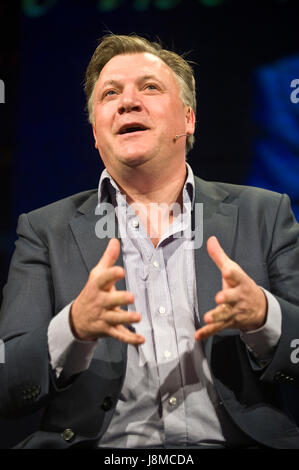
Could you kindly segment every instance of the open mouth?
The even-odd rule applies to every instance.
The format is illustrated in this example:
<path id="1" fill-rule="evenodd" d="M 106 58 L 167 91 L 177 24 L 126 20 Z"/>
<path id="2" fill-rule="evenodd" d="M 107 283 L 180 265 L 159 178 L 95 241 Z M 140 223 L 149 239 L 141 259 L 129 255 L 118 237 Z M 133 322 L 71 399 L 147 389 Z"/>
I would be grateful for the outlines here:
<path id="1" fill-rule="evenodd" d="M 145 126 L 137 124 L 136 125 L 128 124 L 130 125 L 125 125 L 120 128 L 119 133 L 120 135 L 137 132 L 141 132 L 147 130 L 147 129 Z"/>

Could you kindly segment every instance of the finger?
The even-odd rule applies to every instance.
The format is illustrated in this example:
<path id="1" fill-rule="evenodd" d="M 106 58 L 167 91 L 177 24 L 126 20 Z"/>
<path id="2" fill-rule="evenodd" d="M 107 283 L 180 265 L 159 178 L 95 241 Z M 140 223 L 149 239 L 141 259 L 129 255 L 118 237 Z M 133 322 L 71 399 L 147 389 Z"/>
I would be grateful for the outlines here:
<path id="1" fill-rule="evenodd" d="M 234 315 L 234 311 L 231 305 L 224 303 L 211 310 L 204 315 L 204 319 L 206 323 L 211 323 L 223 321 L 228 321 L 232 319 Z"/>
<path id="2" fill-rule="evenodd" d="M 243 271 L 239 266 L 235 264 L 234 266 L 228 266 L 224 267 L 222 271 L 222 275 L 225 281 L 227 281 L 230 286 L 232 287 L 236 286 L 241 283 L 244 278 L 245 273 Z"/>
<path id="3" fill-rule="evenodd" d="M 99 267 L 100 269 L 107 268 L 113 266 L 117 259 L 118 259 L 120 252 L 120 242 L 116 238 L 112 238 L 109 242 L 103 255 L 95 268 L 97 270 Z"/>
<path id="4" fill-rule="evenodd" d="M 209 256 L 210 256 L 220 270 L 222 271 L 227 263 L 231 260 L 230 259 L 226 254 L 219 243 L 217 238 L 214 236 L 212 236 L 208 239 L 207 244 L 207 248 Z"/>
<path id="5" fill-rule="evenodd" d="M 233 287 L 235 288 L 229 288 L 221 290 L 223 291 L 218 292 L 216 296 L 215 295 L 215 300 L 217 304 L 221 304 L 225 303 L 229 304 L 233 306 L 240 300 L 240 292 L 238 287 Z"/>
<path id="6" fill-rule="evenodd" d="M 137 345 L 141 344 L 145 342 L 145 340 L 144 336 L 137 334 L 132 332 L 122 325 L 117 325 L 119 326 L 111 327 L 108 331 L 110 336 L 111 336 L 117 339 L 122 342 L 134 345 Z"/>
<path id="7" fill-rule="evenodd" d="M 120 291 L 114 290 L 114 291 L 107 293 L 103 293 L 102 306 L 107 309 L 112 309 L 121 305 L 126 305 L 130 304 L 134 302 L 134 296 L 131 292 L 127 291 Z"/>
<path id="8" fill-rule="evenodd" d="M 121 279 L 125 277 L 125 272 L 123 268 L 119 266 L 114 266 L 110 268 L 108 268 L 100 272 L 97 277 L 97 283 L 100 288 L 106 290 L 110 290 L 112 286 L 116 282 Z"/>
<path id="9" fill-rule="evenodd" d="M 203 340 L 223 330 L 232 326 L 232 322 L 228 321 L 229 322 L 222 321 L 224 322 L 219 322 L 211 324 L 212 325 L 207 325 L 199 329 L 195 332 L 195 340 L 198 341 Z"/>
<path id="10" fill-rule="evenodd" d="M 116 310 L 110 310 L 104 313 L 101 317 L 101 319 L 110 325 L 114 326 L 122 324 L 126 324 L 137 323 L 141 320 L 141 316 L 140 313 L 133 311 L 134 312 L 118 309 L 120 310 L 114 311 Z"/>

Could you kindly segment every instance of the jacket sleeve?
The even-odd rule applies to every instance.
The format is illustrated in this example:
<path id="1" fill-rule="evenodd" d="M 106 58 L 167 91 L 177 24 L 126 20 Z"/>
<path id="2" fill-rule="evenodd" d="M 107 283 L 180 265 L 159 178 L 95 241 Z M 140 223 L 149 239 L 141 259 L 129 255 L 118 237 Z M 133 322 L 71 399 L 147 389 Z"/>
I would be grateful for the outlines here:
<path id="1" fill-rule="evenodd" d="M 54 297 L 47 246 L 35 232 L 30 223 L 27 215 L 23 214 L 19 219 L 17 233 L 19 238 L 16 242 L 16 248 L 12 258 L 7 283 L 3 291 L 3 300 L 0 315 L 0 338 L 4 341 L 5 355 L 5 362 L 0 365 L 0 415 L 4 417 L 16 417 L 31 413 L 44 405 L 52 393 L 58 393 L 53 374 L 49 364 L 47 332 L 49 323 L 53 315 L 53 309 Z"/>
<path id="2" fill-rule="evenodd" d="M 261 378 L 260 379 L 268 382 L 285 383 L 299 386 L 299 370 L 298 365 L 292 361 L 292 349 L 291 345 L 294 339 L 299 339 L 299 225 L 296 221 L 290 206 L 290 198 L 283 194 L 277 214 L 267 261 L 270 284 L 270 289 L 280 304 L 282 315 L 281 336 L 272 359 Z"/>

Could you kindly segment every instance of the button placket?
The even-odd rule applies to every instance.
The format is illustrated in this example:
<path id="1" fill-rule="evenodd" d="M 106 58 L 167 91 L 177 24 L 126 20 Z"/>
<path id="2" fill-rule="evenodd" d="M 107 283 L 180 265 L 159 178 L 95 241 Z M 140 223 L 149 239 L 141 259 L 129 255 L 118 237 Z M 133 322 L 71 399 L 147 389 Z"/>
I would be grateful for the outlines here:
<path id="1" fill-rule="evenodd" d="M 169 406 L 168 398 L 170 390 L 163 385 L 168 383 L 167 379 L 172 373 L 172 379 L 179 372 L 175 332 L 172 314 L 169 288 L 166 269 L 164 262 L 164 254 L 161 246 L 156 251 L 151 261 L 150 278 L 151 291 L 149 296 L 151 300 L 151 304 L 152 320 L 156 353 L 158 371 L 159 375 L 161 396 L 166 398 L 162 398 L 163 408 L 166 404 Z M 180 381 L 179 373 L 176 379 L 176 381 Z"/>

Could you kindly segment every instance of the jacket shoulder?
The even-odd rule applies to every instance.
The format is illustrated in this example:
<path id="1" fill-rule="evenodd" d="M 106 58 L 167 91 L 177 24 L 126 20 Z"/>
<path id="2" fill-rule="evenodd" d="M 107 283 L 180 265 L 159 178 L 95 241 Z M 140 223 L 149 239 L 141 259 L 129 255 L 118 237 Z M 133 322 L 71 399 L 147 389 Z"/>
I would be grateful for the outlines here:
<path id="1" fill-rule="evenodd" d="M 94 213 L 97 203 L 97 189 L 93 189 L 87 191 L 81 192 L 62 199 L 34 210 L 26 214 L 31 224 L 35 226 L 51 227 L 68 224 L 71 219 L 75 216 L 78 211 L 80 212 L 82 207 L 82 212 L 90 210 Z"/>
<path id="2" fill-rule="evenodd" d="M 197 185 L 200 189 L 202 191 L 207 194 L 212 198 L 225 200 L 225 202 L 235 203 L 242 201 L 250 203 L 254 202 L 259 203 L 265 203 L 270 202 L 279 204 L 283 195 L 280 193 L 270 190 L 252 186 L 235 184 L 215 181 L 206 181 L 199 178 L 195 177 Z"/>

